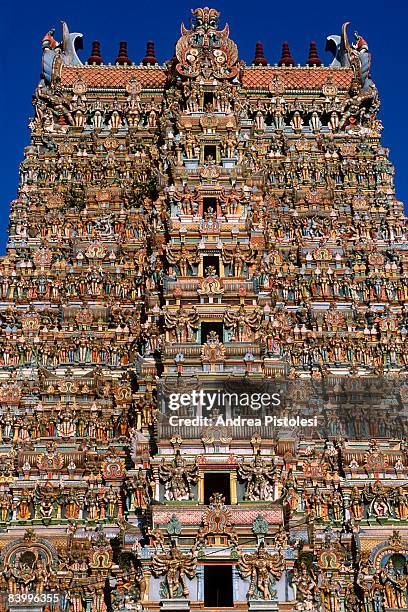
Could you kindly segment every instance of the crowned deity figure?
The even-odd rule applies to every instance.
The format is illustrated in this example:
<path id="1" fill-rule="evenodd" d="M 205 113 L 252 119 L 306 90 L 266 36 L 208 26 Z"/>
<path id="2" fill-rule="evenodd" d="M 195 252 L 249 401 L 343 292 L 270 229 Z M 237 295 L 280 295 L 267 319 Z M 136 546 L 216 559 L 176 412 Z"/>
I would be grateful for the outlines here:
<path id="1" fill-rule="evenodd" d="M 169 550 L 162 553 L 154 553 L 151 566 L 153 573 L 157 576 L 165 575 L 164 591 L 168 599 L 173 599 L 183 597 L 188 597 L 189 591 L 186 582 L 186 576 L 191 579 L 195 576 L 197 562 L 196 557 L 194 552 L 186 553 L 181 552 L 177 547 L 173 539 Z"/>
<path id="2" fill-rule="evenodd" d="M 242 554 L 240 557 L 239 568 L 242 577 L 251 579 L 247 595 L 248 599 L 257 598 L 255 599 L 271 600 L 276 596 L 276 592 L 272 587 L 281 576 L 284 569 L 284 559 L 281 551 L 272 553 L 268 552 L 263 541 L 259 545 L 257 550 L 253 553 Z"/>
<path id="3" fill-rule="evenodd" d="M 245 495 L 246 499 L 253 501 L 258 500 L 267 501 L 271 501 L 275 500 L 274 489 L 275 468 L 272 461 L 267 461 L 261 457 L 259 449 L 251 463 L 241 463 L 238 469 L 238 473 L 242 480 L 246 481 L 246 491 Z"/>
<path id="4" fill-rule="evenodd" d="M 165 487 L 165 496 L 168 501 L 179 501 L 192 499 L 193 497 L 191 486 L 197 482 L 197 471 L 198 469 L 196 464 L 188 464 L 181 455 L 179 450 L 177 450 L 174 459 L 169 463 L 161 463 L 159 473 L 161 482 L 163 482 Z"/>
<path id="5" fill-rule="evenodd" d="M 233 329 L 233 337 L 236 341 L 240 342 L 251 341 L 251 331 L 258 329 L 260 324 L 260 313 L 258 309 L 253 310 L 252 312 L 248 312 L 244 305 L 241 305 L 237 311 L 231 309 L 227 310 L 224 316 L 226 327 Z"/>
<path id="6" fill-rule="evenodd" d="M 380 570 L 379 577 L 380 583 L 383 585 L 386 607 L 394 609 L 407 609 L 407 593 L 408 579 L 407 575 L 401 572 L 394 567 L 392 558 L 391 556 L 381 571 Z"/>
<path id="7" fill-rule="evenodd" d="M 194 306 L 190 312 L 179 308 L 174 314 L 168 311 L 165 314 L 165 320 L 167 328 L 171 330 L 176 342 L 189 342 L 193 340 L 194 334 L 198 327 L 199 314 Z"/>
<path id="8" fill-rule="evenodd" d="M 292 584 L 294 590 L 296 602 L 296 608 L 300 610 L 313 610 L 317 586 L 317 578 L 313 569 L 314 568 L 308 566 L 305 561 L 301 560 L 298 566 L 293 569 Z"/>

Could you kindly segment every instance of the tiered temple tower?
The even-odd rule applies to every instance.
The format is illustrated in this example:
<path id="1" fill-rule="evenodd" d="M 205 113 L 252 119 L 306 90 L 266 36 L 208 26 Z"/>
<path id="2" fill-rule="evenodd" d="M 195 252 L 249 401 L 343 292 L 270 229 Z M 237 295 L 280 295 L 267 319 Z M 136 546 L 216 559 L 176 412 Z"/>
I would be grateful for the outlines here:
<path id="1" fill-rule="evenodd" d="M 104 65 L 98 41 L 87 64 L 82 64 L 75 51 L 79 34 L 70 34 L 64 22 L 61 43 L 50 30 L 43 39 L 43 76 L 35 92 L 31 142 L 25 149 L 18 198 L 12 202 L 7 253 L 0 261 L 0 604 L 3 610 L 46 610 L 52 612 L 107 612 L 123 610 L 296 610 L 330 612 L 374 612 L 407 609 L 408 559 L 407 322 L 408 285 L 407 222 L 393 189 L 393 168 L 380 141 L 379 96 L 370 76 L 371 58 L 367 43 L 358 33 L 350 44 L 345 25 L 340 36 L 327 37 L 333 63 L 324 67 L 312 41 L 307 66 L 296 65 L 285 42 L 279 64 L 269 65 L 258 42 L 253 65 L 244 65 L 216 9 L 194 9 L 190 29 L 182 28 L 173 59 L 159 66 L 151 41 L 141 65 L 132 64 L 123 41 L 115 65 Z M 268 383 L 283 389 L 282 414 L 309 417 L 313 427 L 251 425 L 251 409 L 231 413 L 231 405 L 217 407 L 215 424 L 206 424 L 202 405 L 182 404 L 173 426 L 166 399 L 170 393 L 191 394 L 200 390 L 264 389 Z"/>

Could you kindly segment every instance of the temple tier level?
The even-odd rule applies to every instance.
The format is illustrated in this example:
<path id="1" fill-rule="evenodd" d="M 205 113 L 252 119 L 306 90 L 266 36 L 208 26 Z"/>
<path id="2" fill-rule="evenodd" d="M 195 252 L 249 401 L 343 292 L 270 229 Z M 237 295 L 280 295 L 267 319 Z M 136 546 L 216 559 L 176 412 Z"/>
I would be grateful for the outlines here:
<path id="1" fill-rule="evenodd" d="M 0 605 L 6 611 L 88 612 L 213 610 L 367 612 L 407 609 L 408 511 L 407 375 L 408 263 L 407 221 L 394 193 L 392 165 L 380 140 L 379 97 L 370 75 L 371 57 L 367 43 L 357 32 L 349 43 L 346 23 L 340 34 L 327 37 L 331 66 L 323 66 L 312 41 L 306 66 L 295 65 L 287 42 L 278 65 L 269 65 L 258 42 L 253 65 L 245 65 L 215 9 L 194 9 L 190 28 L 182 27 L 173 58 L 159 66 L 151 41 L 141 65 L 132 64 L 123 41 L 115 65 L 104 65 L 98 41 L 85 65 L 75 51 L 81 34 L 71 34 L 63 22 L 61 43 L 50 30 L 43 38 L 43 76 L 34 94 L 30 145 L 25 148 L 18 198 L 12 202 L 7 253 L 0 261 L 0 490 Z M 270 390 L 271 410 L 261 411 L 255 390 Z M 250 389 L 252 403 L 232 411 L 232 399 Z"/>

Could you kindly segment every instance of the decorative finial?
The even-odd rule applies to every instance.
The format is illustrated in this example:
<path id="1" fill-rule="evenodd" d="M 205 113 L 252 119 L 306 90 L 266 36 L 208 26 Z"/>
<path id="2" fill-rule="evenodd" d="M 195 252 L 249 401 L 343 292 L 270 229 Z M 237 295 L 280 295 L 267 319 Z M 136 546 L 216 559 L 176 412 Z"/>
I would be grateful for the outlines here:
<path id="1" fill-rule="evenodd" d="M 103 64 L 103 59 L 101 55 L 100 46 L 100 42 L 95 40 L 92 44 L 92 49 L 91 54 L 87 61 L 88 64 L 92 64 L 99 65 Z"/>
<path id="2" fill-rule="evenodd" d="M 128 56 L 127 47 L 127 42 L 125 41 L 120 41 L 119 46 L 119 50 L 118 55 L 115 61 L 115 63 L 121 65 L 125 65 L 125 64 L 129 65 L 132 63 Z"/>
<path id="3" fill-rule="evenodd" d="M 142 61 L 143 66 L 144 65 L 153 65 L 158 63 L 155 54 L 154 46 L 154 42 L 152 41 L 148 41 L 147 43 L 146 54 Z"/>
<path id="4" fill-rule="evenodd" d="M 310 43 L 308 60 L 307 61 L 307 65 L 312 66 L 321 66 L 321 61 L 318 55 L 317 49 L 315 41 L 311 41 Z"/>
<path id="5" fill-rule="evenodd" d="M 51 28 L 44 36 L 42 40 L 42 45 L 43 49 L 49 49 L 53 50 L 59 46 L 59 43 L 55 40 L 54 36 L 55 32 L 55 28 Z"/>
<path id="6" fill-rule="evenodd" d="M 281 58 L 279 62 L 279 66 L 293 66 L 295 63 L 290 51 L 289 47 L 288 42 L 284 42 L 282 46 L 282 54 Z"/>
<path id="7" fill-rule="evenodd" d="M 252 64 L 257 65 L 265 66 L 267 65 L 267 61 L 265 55 L 264 56 L 263 44 L 260 40 L 256 44 L 255 50 L 255 54 Z"/>

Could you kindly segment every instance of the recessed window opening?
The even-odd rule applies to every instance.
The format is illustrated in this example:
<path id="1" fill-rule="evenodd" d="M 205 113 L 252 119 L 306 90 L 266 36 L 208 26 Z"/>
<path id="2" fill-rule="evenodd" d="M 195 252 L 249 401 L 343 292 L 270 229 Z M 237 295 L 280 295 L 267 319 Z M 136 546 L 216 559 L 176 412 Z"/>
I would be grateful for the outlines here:
<path id="1" fill-rule="evenodd" d="M 217 199 L 213 197 L 204 197 L 203 200 L 203 213 L 208 212 L 210 208 L 215 212 L 216 212 L 217 208 Z"/>
<path id="2" fill-rule="evenodd" d="M 215 161 L 217 156 L 217 149 L 216 145 L 204 145 L 204 160 L 206 161 L 210 160 L 210 159 Z"/>
<path id="3" fill-rule="evenodd" d="M 220 607 L 233 607 L 232 569 L 232 565 L 204 565 L 204 604 L 206 608 L 211 607 L 219 608 Z"/>
<path id="4" fill-rule="evenodd" d="M 214 93 L 212 92 L 204 92 L 204 99 L 203 97 L 204 109 L 208 104 L 213 105 L 214 99 Z"/>
<path id="5" fill-rule="evenodd" d="M 224 496 L 225 500 L 225 504 L 230 504 L 230 474 L 223 472 L 216 472 L 212 473 L 206 473 L 204 476 L 204 502 L 206 505 L 210 504 L 210 500 L 211 496 L 215 493 L 220 493 Z"/>
<path id="6" fill-rule="evenodd" d="M 223 324 L 219 322 L 201 322 L 201 345 L 207 342 L 211 332 L 215 332 L 217 335 L 220 342 L 223 342 Z"/>
<path id="7" fill-rule="evenodd" d="M 217 276 L 220 272 L 219 256 L 204 256 L 203 259 L 203 269 L 204 275 L 208 274 L 207 270 L 214 269 Z"/>

